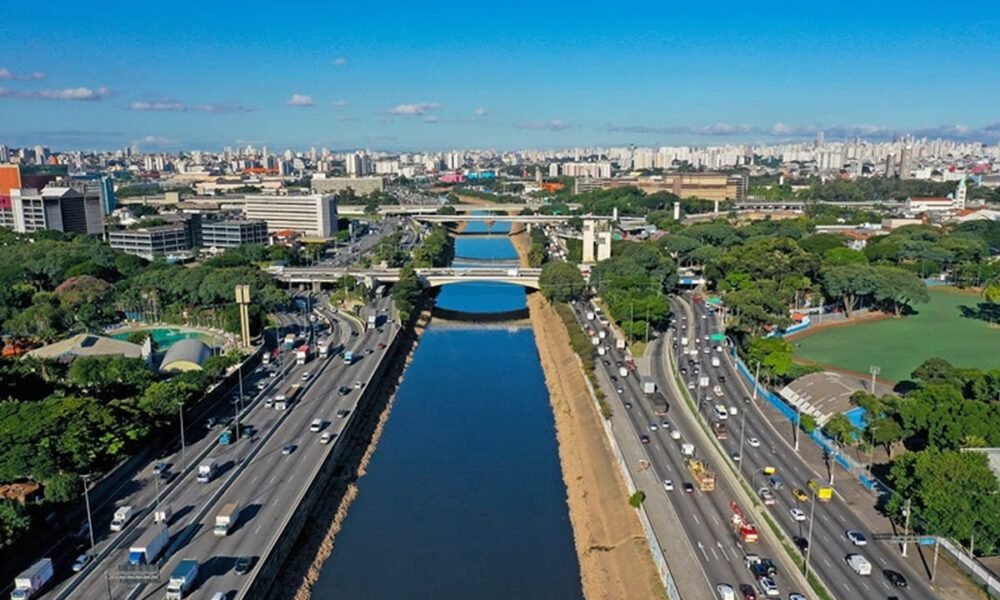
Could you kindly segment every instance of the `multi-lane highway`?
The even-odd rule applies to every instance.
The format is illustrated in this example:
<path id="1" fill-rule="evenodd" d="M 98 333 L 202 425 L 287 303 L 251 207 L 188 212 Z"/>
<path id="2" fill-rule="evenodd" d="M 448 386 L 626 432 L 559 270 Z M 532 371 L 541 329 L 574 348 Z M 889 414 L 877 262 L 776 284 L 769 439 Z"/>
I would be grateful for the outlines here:
<path id="1" fill-rule="evenodd" d="M 726 479 L 718 473 L 720 465 L 708 464 L 717 473 L 715 491 L 701 492 L 695 484 L 692 492 L 685 492 L 685 484 L 695 483 L 681 451 L 682 444 L 689 443 L 699 446 L 694 430 L 697 426 L 686 413 L 678 408 L 679 399 L 670 398 L 670 411 L 665 415 L 657 414 L 652 404 L 645 398 L 637 373 L 632 370 L 623 378 L 619 370 L 624 366 L 628 372 L 624 350 L 616 349 L 613 334 L 608 330 L 607 337 L 599 343 L 606 348 L 605 355 L 597 358 L 596 370 L 614 411 L 622 411 L 627 414 L 635 436 L 649 438 L 644 445 L 648 462 L 660 482 L 669 481 L 670 485 L 662 485 L 657 490 L 645 490 L 647 494 L 666 494 L 680 518 L 684 532 L 695 551 L 703 573 L 676 573 L 675 577 L 702 577 L 705 586 L 713 589 L 719 584 L 729 584 L 738 592 L 741 584 L 750 586 L 763 596 L 759 585 L 746 566 L 744 559 L 746 554 L 755 554 L 764 558 L 773 558 L 780 568 L 774 580 L 782 594 L 801 590 L 802 585 L 795 585 L 793 590 L 787 573 L 781 573 L 780 551 L 767 537 L 760 523 L 761 539 L 754 543 L 746 543 L 735 533 L 731 523 L 733 512 L 729 504 L 738 498 Z M 585 314 L 592 310 L 589 304 L 579 303 L 575 305 L 576 316 L 583 327 L 591 327 L 594 334 L 603 327 L 595 320 L 587 320 Z M 669 390 L 665 381 L 657 380 L 658 388 L 663 391 Z M 698 457 L 708 456 L 705 448 L 696 448 Z M 675 439 L 674 430 L 681 436 Z"/>
<path id="2" fill-rule="evenodd" d="M 209 436 L 205 448 L 188 448 L 188 464 L 206 452 L 221 465 L 220 473 L 209 483 L 197 484 L 195 472 L 184 473 L 162 493 L 158 505 L 172 507 L 174 515 L 170 521 L 171 542 L 166 559 L 160 567 L 160 582 L 141 585 L 117 581 L 113 575 L 125 561 L 129 545 L 139 534 L 139 528 L 134 526 L 103 543 L 112 546 L 103 559 L 71 581 L 73 590 L 62 598 L 149 598 L 162 596 L 167 578 L 180 560 L 193 557 L 202 565 L 192 598 L 208 598 L 216 592 L 239 593 L 253 577 L 257 565 L 280 534 L 284 522 L 297 507 L 299 496 L 327 453 L 338 441 L 337 435 L 329 445 L 320 443 L 321 434 L 309 429 L 314 418 L 323 421 L 323 431 L 337 434 L 344 429 L 384 352 L 398 331 L 396 325 L 390 322 L 389 300 L 380 298 L 373 307 L 380 311 L 379 327 L 363 333 L 345 317 L 335 339 L 356 356 L 351 366 L 332 351 L 329 359 L 314 358 L 305 365 L 288 365 L 284 376 L 273 379 L 274 384 L 253 401 L 241 417 L 242 424 L 252 426 L 252 434 L 226 446 L 215 443 L 218 431 Z M 241 509 L 234 529 L 225 537 L 215 537 L 212 532 L 216 514 L 228 502 L 237 502 Z M 302 386 L 298 400 L 287 410 L 277 410 L 264 400 L 294 384 Z M 251 557 L 251 572 L 240 576 L 232 571 L 238 557 Z M 154 504 L 152 496 L 131 497 L 125 501 L 148 510 Z M 152 522 L 150 514 L 140 518 L 142 527 Z M 178 471 L 184 466 L 178 461 L 171 469 Z"/>
<path id="3" fill-rule="evenodd" d="M 674 307 L 679 331 L 669 340 L 672 346 L 677 338 L 688 337 L 688 347 L 677 342 L 674 351 L 687 372 L 682 376 L 696 402 L 703 407 L 701 415 L 709 423 L 718 419 L 713 408 L 715 404 L 735 407 L 738 413 L 728 417 L 728 438 L 719 442 L 730 456 L 739 456 L 744 477 L 755 491 L 769 486 L 763 469 L 771 466 L 783 482 L 782 489 L 772 490 L 776 504 L 765 507 L 787 535 L 801 547 L 807 542 L 811 501 L 800 501 L 793 496 L 793 490 L 800 489 L 810 495 L 809 480 L 826 483 L 828 474 L 816 472 L 800 459 L 791 443 L 776 432 L 759 411 L 727 352 L 715 350 L 719 343 L 710 341 L 711 334 L 722 331 L 721 316 L 702 303 L 692 301 L 692 296 L 685 295 L 675 300 Z M 846 504 L 835 495 L 830 502 L 816 502 L 810 551 L 810 568 L 817 572 L 832 594 L 842 599 L 884 599 L 889 596 L 901 598 L 930 599 L 936 597 L 927 584 L 906 565 L 893 546 L 872 540 Z M 866 556 L 873 566 L 872 576 L 860 576 L 846 563 L 845 556 L 856 553 Z M 904 574 L 910 587 L 899 590 L 883 575 L 886 569 Z M 855 546 L 847 537 L 847 530 L 861 530 L 869 539 L 864 547 Z M 806 513 L 806 520 L 795 520 L 790 512 L 794 507 Z M 698 386 L 698 378 L 709 377 L 709 385 L 705 388 Z M 700 360 L 692 364 L 695 356 L 680 353 L 685 350 L 695 350 Z M 720 367 L 711 367 L 711 356 L 720 357 Z M 718 385 L 724 395 L 720 398 L 712 391 Z M 803 436 L 802 444 L 814 443 Z"/>

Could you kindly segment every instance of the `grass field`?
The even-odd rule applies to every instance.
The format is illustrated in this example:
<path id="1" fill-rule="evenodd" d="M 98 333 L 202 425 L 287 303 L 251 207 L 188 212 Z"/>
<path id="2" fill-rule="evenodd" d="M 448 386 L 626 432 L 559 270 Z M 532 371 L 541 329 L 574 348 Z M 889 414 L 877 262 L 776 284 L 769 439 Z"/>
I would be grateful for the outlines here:
<path id="1" fill-rule="evenodd" d="M 919 313 L 899 319 L 890 319 L 824 330 L 791 341 L 796 347 L 795 358 L 867 374 L 871 364 L 881 367 L 880 379 L 896 381 L 908 379 L 911 372 L 928 357 L 942 357 L 959 367 L 991 368 L 1000 366 L 1000 328 L 992 327 L 984 320 L 963 315 L 963 306 L 976 311 L 982 301 L 979 296 L 951 291 L 930 289 L 930 303 L 917 305 Z"/>

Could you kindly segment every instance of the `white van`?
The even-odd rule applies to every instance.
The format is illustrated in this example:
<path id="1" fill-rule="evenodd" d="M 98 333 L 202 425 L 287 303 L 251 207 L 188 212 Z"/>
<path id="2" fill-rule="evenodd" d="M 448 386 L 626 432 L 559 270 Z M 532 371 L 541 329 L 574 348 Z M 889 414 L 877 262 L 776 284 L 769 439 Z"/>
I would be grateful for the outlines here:
<path id="1" fill-rule="evenodd" d="M 323 426 L 323 421 L 320 419 L 314 419 L 311 423 L 310 427 L 310 431 L 315 432 L 320 432 Z"/>
<path id="2" fill-rule="evenodd" d="M 857 554 L 851 554 L 846 557 L 847 564 L 859 575 L 866 576 L 871 575 L 872 569 L 872 565 L 863 555 Z"/>

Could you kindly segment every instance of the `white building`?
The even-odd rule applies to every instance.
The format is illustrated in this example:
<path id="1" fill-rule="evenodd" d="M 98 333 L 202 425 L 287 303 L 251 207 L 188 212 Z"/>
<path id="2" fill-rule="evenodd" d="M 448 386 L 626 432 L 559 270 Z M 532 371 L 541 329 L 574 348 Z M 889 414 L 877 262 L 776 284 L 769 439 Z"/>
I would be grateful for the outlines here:
<path id="1" fill-rule="evenodd" d="M 322 194 L 292 196 L 246 196 L 244 210 L 246 218 L 266 221 L 268 232 L 290 230 L 307 235 L 325 238 L 331 237 L 337 232 L 337 209 L 335 196 Z"/>

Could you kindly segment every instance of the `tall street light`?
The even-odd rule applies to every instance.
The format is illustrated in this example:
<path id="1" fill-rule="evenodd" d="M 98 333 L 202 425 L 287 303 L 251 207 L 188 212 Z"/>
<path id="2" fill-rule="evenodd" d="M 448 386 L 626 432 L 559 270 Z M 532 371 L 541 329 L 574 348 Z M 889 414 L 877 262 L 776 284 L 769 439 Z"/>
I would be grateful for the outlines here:
<path id="1" fill-rule="evenodd" d="M 875 365 L 871 365 L 869 368 L 869 371 L 872 377 L 871 382 L 871 394 L 875 395 L 875 388 L 877 375 L 879 374 L 881 370 L 879 366 Z"/>
<path id="2" fill-rule="evenodd" d="M 812 545 L 812 538 L 814 518 L 816 494 L 815 490 L 812 490 L 811 499 L 811 505 L 809 521 L 809 527 L 807 537 L 806 550 L 804 562 L 804 577 L 808 579 L 809 569 L 809 563 Z"/>
<path id="3" fill-rule="evenodd" d="M 183 413 L 184 411 L 184 406 L 182 401 L 178 403 L 179 412 L 180 434 L 181 443 L 182 447 L 181 449 L 182 461 L 186 462 L 186 451 L 185 430 Z"/>
<path id="4" fill-rule="evenodd" d="M 84 474 L 82 478 L 84 485 L 84 491 L 89 537 L 91 545 L 91 556 L 96 558 L 96 545 L 92 520 L 92 515 L 89 500 L 89 480 L 90 474 Z"/>

